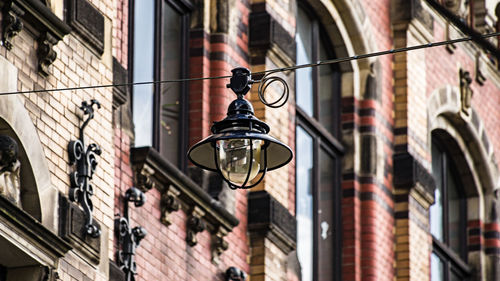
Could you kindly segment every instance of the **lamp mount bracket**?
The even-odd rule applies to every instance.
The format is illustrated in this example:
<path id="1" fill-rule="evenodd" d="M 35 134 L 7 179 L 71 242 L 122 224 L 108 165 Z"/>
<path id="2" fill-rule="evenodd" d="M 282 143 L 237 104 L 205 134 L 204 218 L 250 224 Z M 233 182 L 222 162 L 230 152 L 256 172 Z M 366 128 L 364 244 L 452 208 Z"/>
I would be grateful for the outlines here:
<path id="1" fill-rule="evenodd" d="M 101 233 L 100 229 L 94 224 L 92 216 L 93 208 L 91 197 L 93 194 L 93 187 L 90 182 L 97 167 L 97 156 L 101 155 L 102 151 L 98 144 L 92 143 L 85 148 L 84 131 L 89 122 L 94 118 L 94 110 L 93 106 L 96 105 L 99 109 L 101 106 L 97 100 L 93 99 L 88 103 L 87 101 L 83 101 L 80 108 L 84 114 L 89 116 L 87 118 L 83 123 L 80 129 L 80 135 L 78 140 L 69 141 L 68 147 L 69 161 L 70 165 L 76 164 L 76 169 L 70 175 L 70 180 L 71 184 L 69 192 L 69 198 L 71 201 L 80 203 L 86 216 L 85 221 L 85 233 L 93 238 L 99 237 Z"/>
<path id="2" fill-rule="evenodd" d="M 123 217 L 117 216 L 115 219 L 115 231 L 118 238 L 118 242 L 120 249 L 117 253 L 117 258 L 120 269 L 122 269 L 126 275 L 126 280 L 135 280 L 135 276 L 137 273 L 137 268 L 135 260 L 135 255 L 136 249 L 139 245 L 140 241 L 146 236 L 147 232 L 143 227 L 137 226 L 132 228 L 130 224 L 129 203 L 134 203 L 134 207 L 140 207 L 144 205 L 146 201 L 146 196 L 142 191 L 135 187 L 131 187 L 125 192 L 125 196 L 123 197 L 124 205 L 124 213 Z"/>
<path id="3" fill-rule="evenodd" d="M 264 75 L 260 80 L 252 80 L 251 73 L 249 69 L 243 67 L 239 67 L 232 70 L 231 71 L 233 74 L 230 80 L 230 83 L 226 85 L 228 89 L 229 88 L 237 95 L 238 99 L 242 99 L 248 93 L 251 88 L 251 85 L 255 83 L 259 83 L 258 92 L 259 98 L 263 104 L 269 107 L 273 108 L 277 108 L 281 107 L 287 103 L 289 96 L 289 87 L 285 79 L 279 76 L 273 75 L 278 72 L 269 72 Z M 282 91 L 280 95 L 275 99 L 271 101 L 266 99 L 265 94 L 269 87 L 273 82 L 279 82 L 282 86 Z"/>

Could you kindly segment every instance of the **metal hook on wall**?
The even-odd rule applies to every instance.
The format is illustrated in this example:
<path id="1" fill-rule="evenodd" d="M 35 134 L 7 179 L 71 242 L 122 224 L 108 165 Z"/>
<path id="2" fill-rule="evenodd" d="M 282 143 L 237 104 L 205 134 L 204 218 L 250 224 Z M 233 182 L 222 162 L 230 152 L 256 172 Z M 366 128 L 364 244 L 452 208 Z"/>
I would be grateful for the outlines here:
<path id="1" fill-rule="evenodd" d="M 83 123 L 80 129 L 80 135 L 78 140 L 70 141 L 68 145 L 69 163 L 71 165 L 76 164 L 76 168 L 74 172 L 70 173 L 70 180 L 71 184 L 69 192 L 69 197 L 71 201 L 80 203 L 86 215 L 85 222 L 85 228 L 86 234 L 94 238 L 99 237 L 101 233 L 100 229 L 93 222 L 92 214 L 93 210 L 93 206 L 91 198 L 94 192 L 93 187 L 90 183 L 97 166 L 97 156 L 101 155 L 102 151 L 100 147 L 94 143 L 85 147 L 84 130 L 90 121 L 90 120 L 94 118 L 94 110 L 93 106 L 96 105 L 98 109 L 101 107 L 100 103 L 93 98 L 90 103 L 83 101 L 80 108 L 84 114 L 89 116 L 87 118 Z"/>
<path id="2" fill-rule="evenodd" d="M 137 268 L 134 256 L 136 249 L 139 245 L 140 241 L 146 236 L 147 232 L 143 227 L 138 226 L 131 228 L 130 224 L 129 203 L 133 202 L 135 207 L 140 207 L 144 205 L 146 201 L 146 195 L 136 187 L 131 187 L 126 191 L 124 199 L 124 216 L 115 218 L 115 230 L 118 237 L 118 242 L 120 249 L 117 253 L 117 257 L 119 268 L 125 272 L 127 281 L 131 281 L 135 280 L 135 276 L 137 273 Z"/>

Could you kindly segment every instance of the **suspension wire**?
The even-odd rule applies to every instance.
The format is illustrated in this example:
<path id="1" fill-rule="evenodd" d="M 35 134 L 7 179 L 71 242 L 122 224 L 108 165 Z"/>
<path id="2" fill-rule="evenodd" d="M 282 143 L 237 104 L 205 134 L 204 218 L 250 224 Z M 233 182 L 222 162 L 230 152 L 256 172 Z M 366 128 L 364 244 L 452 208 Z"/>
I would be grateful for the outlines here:
<path id="1" fill-rule="evenodd" d="M 294 70 L 310 67 L 314 67 L 351 61 L 391 54 L 406 52 L 416 50 L 429 48 L 470 41 L 475 39 L 471 36 L 461 38 L 430 43 L 376 52 L 340 58 L 318 61 L 315 63 L 304 64 L 285 67 L 261 71 L 251 73 L 255 75 L 269 74 Z M 8 92 L 1 92 L 0 96 L 7 95 L 43 93 L 61 91 L 68 91 L 114 87 L 118 87 L 144 85 L 148 85 L 185 82 L 206 80 L 223 79 L 232 78 L 231 74 L 224 76 L 204 77 L 166 80 L 152 81 L 134 82 L 115 84 L 71 87 L 63 88 L 32 90 Z M 500 36 L 500 32 L 486 34 L 478 36 L 485 39 L 491 37 Z"/>

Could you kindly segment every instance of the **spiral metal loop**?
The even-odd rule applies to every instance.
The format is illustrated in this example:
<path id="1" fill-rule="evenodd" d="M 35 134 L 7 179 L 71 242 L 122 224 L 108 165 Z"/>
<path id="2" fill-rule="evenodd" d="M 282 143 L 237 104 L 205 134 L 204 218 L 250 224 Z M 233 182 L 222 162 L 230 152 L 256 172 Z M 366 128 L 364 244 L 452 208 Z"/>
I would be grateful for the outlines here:
<path id="1" fill-rule="evenodd" d="M 263 76 L 260 80 L 255 82 L 259 82 L 258 93 L 259 98 L 263 104 L 269 107 L 274 108 L 278 108 L 283 106 L 288 101 L 289 95 L 289 87 L 286 81 L 282 78 L 278 76 L 269 76 L 276 72 L 269 72 Z M 274 101 L 268 101 L 265 97 L 265 93 L 267 89 L 273 82 L 280 82 L 283 86 L 283 91 L 278 99 Z"/>

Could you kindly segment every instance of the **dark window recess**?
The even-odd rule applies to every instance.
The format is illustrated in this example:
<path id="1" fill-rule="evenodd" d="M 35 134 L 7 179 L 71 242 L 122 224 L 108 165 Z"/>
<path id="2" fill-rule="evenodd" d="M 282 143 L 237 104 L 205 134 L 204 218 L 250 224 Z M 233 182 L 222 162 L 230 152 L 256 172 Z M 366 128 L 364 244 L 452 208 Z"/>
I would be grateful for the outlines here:
<path id="1" fill-rule="evenodd" d="M 131 81 L 136 82 L 169 80 L 186 78 L 188 74 L 188 40 L 189 18 L 192 7 L 189 1 L 159 0 L 145 0 L 140 2 L 136 0 L 131 2 L 131 36 L 130 69 Z M 188 114 L 187 83 L 159 83 L 151 85 L 138 85 L 132 87 L 132 108 L 135 131 L 135 147 L 150 146 L 157 150 L 164 158 L 173 163 L 182 170 L 186 170 L 186 157 L 188 137 Z"/>
<path id="2" fill-rule="evenodd" d="M 0 266 L 0 281 L 6 281 L 7 268 L 1 265 Z"/>
<path id="3" fill-rule="evenodd" d="M 104 15 L 87 0 L 67 0 L 67 18 L 68 22 L 74 29 L 90 46 L 96 50 L 99 55 L 102 55 L 104 48 L 104 27 L 105 23 Z"/>
<path id="4" fill-rule="evenodd" d="M 340 167 L 343 148 L 339 141 L 340 131 L 339 101 L 340 95 L 340 71 L 337 66 L 323 66 L 314 68 L 305 68 L 296 71 L 296 93 L 297 115 L 296 142 L 296 206 L 297 228 L 297 253 L 301 269 L 301 280 L 341 280 L 340 266 L 341 262 L 340 189 Z M 309 13 L 307 9 L 299 8 L 297 20 L 296 47 L 296 64 L 305 64 L 315 62 L 322 59 L 331 59 L 336 55 L 328 51 L 333 50 L 331 43 L 323 39 L 327 38 L 315 16 Z"/>
<path id="5" fill-rule="evenodd" d="M 470 269 L 467 263 L 467 239 L 466 235 L 467 219 L 467 210 L 465 190 L 458 172 L 448 151 L 446 150 L 444 145 L 437 140 L 433 138 L 432 149 L 432 158 L 433 174 L 436 182 L 435 197 L 435 202 L 430 209 L 430 218 L 431 232 L 433 239 L 433 251 L 431 259 L 431 279 L 440 281 L 459 280 L 468 280 Z"/>

